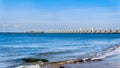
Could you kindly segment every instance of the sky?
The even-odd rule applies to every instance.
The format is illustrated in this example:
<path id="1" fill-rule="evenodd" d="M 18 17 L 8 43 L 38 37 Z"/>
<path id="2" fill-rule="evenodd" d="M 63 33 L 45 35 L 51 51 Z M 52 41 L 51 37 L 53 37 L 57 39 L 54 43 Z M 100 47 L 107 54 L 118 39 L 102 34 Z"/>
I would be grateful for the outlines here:
<path id="1" fill-rule="evenodd" d="M 0 31 L 21 31 L 40 30 L 44 31 L 49 30 L 54 30 L 73 29 L 77 29 L 81 28 L 86 29 L 91 28 L 91 27 L 104 29 L 109 28 L 114 28 L 114 29 L 120 26 L 120 0 L 0 0 Z M 4 29 L 3 27 L 4 25 Z"/>

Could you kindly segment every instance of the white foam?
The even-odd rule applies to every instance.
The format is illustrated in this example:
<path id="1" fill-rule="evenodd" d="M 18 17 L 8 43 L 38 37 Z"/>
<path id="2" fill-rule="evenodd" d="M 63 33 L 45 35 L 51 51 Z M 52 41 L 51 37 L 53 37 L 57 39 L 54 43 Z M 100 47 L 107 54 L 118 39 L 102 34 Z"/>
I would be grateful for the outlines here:
<path id="1" fill-rule="evenodd" d="M 45 48 L 45 46 L 43 46 L 32 44 L 30 46 L 27 44 L 29 46 L 22 45 L 24 44 L 20 44 L 18 45 L 0 45 L 3 47 L 16 48 Z"/>
<path id="2" fill-rule="evenodd" d="M 22 65 L 15 68 L 42 68 L 37 64 L 35 65 Z"/>
<path id="3" fill-rule="evenodd" d="M 97 58 L 102 59 L 106 58 L 111 56 L 118 55 L 120 54 L 120 45 L 118 46 L 114 46 L 110 48 L 105 51 L 103 51 L 102 54 L 101 52 Z"/>

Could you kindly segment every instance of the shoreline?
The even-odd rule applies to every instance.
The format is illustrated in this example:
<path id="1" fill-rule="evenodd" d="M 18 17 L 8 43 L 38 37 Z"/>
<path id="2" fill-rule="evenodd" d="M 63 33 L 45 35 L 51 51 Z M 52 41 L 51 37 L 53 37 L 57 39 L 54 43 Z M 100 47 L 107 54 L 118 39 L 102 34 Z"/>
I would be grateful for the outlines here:
<path id="1" fill-rule="evenodd" d="M 115 61 L 101 60 L 93 60 L 85 59 L 87 60 L 79 59 L 77 60 L 69 60 L 54 62 L 47 62 L 43 63 L 39 62 L 32 63 L 28 63 L 24 64 L 27 66 L 21 67 L 23 66 L 19 67 L 16 68 L 120 68 L 120 61 Z"/>
<path id="2" fill-rule="evenodd" d="M 102 59 L 96 58 L 86 58 L 82 59 L 78 59 L 74 60 L 76 59 L 71 60 L 67 60 L 54 62 L 43 62 L 39 61 L 37 62 L 25 63 L 25 66 L 23 67 L 17 67 L 19 68 L 65 68 L 67 67 L 63 65 L 67 65 L 78 64 L 86 63 L 90 63 L 93 62 L 104 61 Z M 30 67 L 30 66 L 31 66 L 32 67 Z"/>
<path id="3" fill-rule="evenodd" d="M 103 59 L 107 59 L 106 58 L 111 56 L 112 55 L 118 54 L 120 46 L 120 45 L 116 45 L 116 46 L 111 47 L 107 49 L 104 51 L 103 50 L 104 54 L 102 54 L 102 56 L 95 57 L 87 58 L 74 59 L 61 61 L 53 62 L 49 62 L 49 60 L 45 59 L 30 58 L 27 58 L 23 60 L 27 62 L 26 65 L 28 66 L 19 67 L 17 68 L 82 68 L 82 67 L 84 68 L 90 68 L 88 67 L 92 65 L 93 67 L 94 68 L 94 64 L 95 66 L 97 62 L 98 63 L 101 64 L 102 67 L 96 67 L 98 68 L 116 68 L 113 66 L 117 66 L 120 68 L 120 63 L 119 61 L 118 65 L 116 65 L 113 61 L 110 63 L 108 63 L 108 60 L 107 63 L 109 64 L 106 65 L 107 64 L 103 62 L 106 61 Z M 88 64 L 87 67 L 85 67 L 83 66 L 87 66 L 84 64 Z M 107 65 L 110 64 L 109 67 L 107 67 Z M 77 67 L 76 66 L 76 64 L 78 64 Z M 108 51 L 109 49 L 109 53 Z M 116 53 L 113 53 L 114 52 Z M 110 54 L 111 53 L 113 54 Z M 83 65 L 81 66 L 83 67 L 80 66 Z"/>

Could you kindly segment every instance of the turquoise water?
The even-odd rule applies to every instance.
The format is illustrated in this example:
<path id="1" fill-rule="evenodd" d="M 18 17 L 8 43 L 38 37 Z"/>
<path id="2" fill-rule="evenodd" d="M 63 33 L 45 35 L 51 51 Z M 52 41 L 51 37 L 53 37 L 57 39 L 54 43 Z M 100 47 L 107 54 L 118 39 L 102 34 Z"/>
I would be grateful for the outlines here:
<path id="1" fill-rule="evenodd" d="M 57 61 L 73 59 L 82 58 L 91 57 L 95 57 L 106 58 L 103 60 L 107 60 L 120 61 L 120 49 L 118 44 L 120 43 L 120 34 L 15 34 L 13 33 L 9 34 L 1 33 L 0 36 L 0 68 L 14 68 L 19 65 L 25 63 L 20 59 L 22 58 L 29 57 L 42 58 L 47 59 L 51 62 L 53 61 Z"/>

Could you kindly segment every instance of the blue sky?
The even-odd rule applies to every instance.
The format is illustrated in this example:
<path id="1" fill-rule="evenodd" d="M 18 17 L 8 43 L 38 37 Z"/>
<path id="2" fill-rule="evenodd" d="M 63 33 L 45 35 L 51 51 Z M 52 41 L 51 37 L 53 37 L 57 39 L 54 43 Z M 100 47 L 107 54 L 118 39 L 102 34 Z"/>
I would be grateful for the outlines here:
<path id="1" fill-rule="evenodd" d="M 90 27 L 99 28 L 104 28 L 102 29 L 109 28 L 116 28 L 120 26 L 120 0 L 0 0 L 0 31 L 2 31 L 2 26 L 5 25 L 6 25 L 6 31 L 15 31 L 15 25 L 17 30 L 17 31 L 21 31 L 36 30 L 43 30 L 60 29 L 70 29 L 74 28 L 75 29 L 79 29 L 80 27 L 85 28 L 92 28 Z"/>

